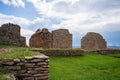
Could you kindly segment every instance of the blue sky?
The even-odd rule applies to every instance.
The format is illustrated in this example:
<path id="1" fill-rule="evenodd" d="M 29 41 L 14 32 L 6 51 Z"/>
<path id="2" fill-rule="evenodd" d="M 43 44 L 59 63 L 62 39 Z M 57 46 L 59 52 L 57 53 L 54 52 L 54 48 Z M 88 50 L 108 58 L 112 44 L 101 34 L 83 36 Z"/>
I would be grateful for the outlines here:
<path id="1" fill-rule="evenodd" d="M 73 35 L 73 46 L 80 46 L 80 41 L 83 36 L 88 32 L 96 32 L 102 34 L 107 43 L 108 46 L 120 46 L 120 0 L 0 0 L 0 25 L 4 24 L 9 22 L 17 24 L 21 26 L 21 35 L 27 37 L 27 45 L 31 35 L 39 28 L 41 29 L 45 27 L 49 29 L 49 31 L 50 31 L 61 28 L 69 29 L 69 30 Z"/>

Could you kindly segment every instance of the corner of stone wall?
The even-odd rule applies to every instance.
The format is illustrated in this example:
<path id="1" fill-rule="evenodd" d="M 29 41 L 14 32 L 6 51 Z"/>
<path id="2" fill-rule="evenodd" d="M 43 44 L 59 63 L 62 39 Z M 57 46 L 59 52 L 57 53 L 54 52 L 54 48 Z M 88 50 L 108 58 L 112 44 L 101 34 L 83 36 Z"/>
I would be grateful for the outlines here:
<path id="1" fill-rule="evenodd" d="M 15 76 L 17 79 L 18 80 L 49 80 L 49 57 L 44 55 L 36 55 L 38 56 L 27 57 L 19 59 L 11 59 L 13 58 L 6 59 L 2 59 L 0 62 L 0 64 L 2 68 L 11 70 L 15 72 Z"/>

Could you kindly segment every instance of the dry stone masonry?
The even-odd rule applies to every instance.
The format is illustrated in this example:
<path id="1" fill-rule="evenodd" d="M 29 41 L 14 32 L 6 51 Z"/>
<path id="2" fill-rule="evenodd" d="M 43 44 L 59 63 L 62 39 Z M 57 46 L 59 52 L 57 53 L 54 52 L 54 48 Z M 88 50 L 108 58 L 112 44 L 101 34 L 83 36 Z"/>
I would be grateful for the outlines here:
<path id="1" fill-rule="evenodd" d="M 106 42 L 100 34 L 92 32 L 87 33 L 82 39 L 81 42 L 81 48 L 84 49 L 102 49 L 106 48 Z"/>
<path id="2" fill-rule="evenodd" d="M 52 35 L 48 30 L 49 29 L 43 28 L 42 30 L 38 29 L 31 37 L 29 42 L 30 44 L 30 46 L 35 47 L 49 48 L 51 48 L 52 42 L 52 37 L 51 39 Z"/>
<path id="3" fill-rule="evenodd" d="M 25 47 L 26 45 L 26 37 L 22 36 L 20 38 L 20 44 L 21 42 L 20 46 Z"/>
<path id="4" fill-rule="evenodd" d="M 9 58 L 11 59 L 6 59 L 0 60 L 0 66 L 5 69 L 9 69 L 15 72 L 15 76 L 17 80 L 49 80 L 49 58 L 47 56 L 43 55 L 37 55 L 39 56 L 27 57 L 20 59 L 15 59 Z"/>
<path id="5" fill-rule="evenodd" d="M 21 42 L 20 37 L 21 39 L 20 32 L 20 26 L 16 24 L 8 23 L 7 24 L 3 24 L 0 28 L 0 45 L 13 45 L 20 46 L 21 44 Z"/>
<path id="6" fill-rule="evenodd" d="M 84 55 L 84 51 L 82 50 L 71 50 L 73 49 L 67 50 L 56 50 L 58 49 L 54 50 L 44 50 L 34 49 L 30 49 L 33 51 L 37 51 L 48 56 L 77 56 Z"/>
<path id="7" fill-rule="evenodd" d="M 51 47 L 56 48 L 72 48 L 72 33 L 71 35 L 67 29 L 60 29 L 52 31 L 53 40 L 52 43 L 53 41 L 53 46 Z"/>
<path id="8" fill-rule="evenodd" d="M 31 47 L 35 47 L 48 48 L 72 48 L 72 33 L 71 35 L 67 29 L 59 29 L 54 31 L 53 30 L 51 34 L 48 30 L 49 29 L 43 28 L 42 30 L 38 29 L 35 33 L 35 34 L 32 35 L 30 39 L 29 43 Z"/>

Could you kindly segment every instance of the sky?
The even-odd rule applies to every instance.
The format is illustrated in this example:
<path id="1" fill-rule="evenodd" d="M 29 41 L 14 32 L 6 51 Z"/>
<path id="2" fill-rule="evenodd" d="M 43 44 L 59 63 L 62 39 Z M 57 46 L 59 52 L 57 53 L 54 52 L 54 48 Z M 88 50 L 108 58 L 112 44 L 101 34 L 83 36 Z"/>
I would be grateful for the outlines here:
<path id="1" fill-rule="evenodd" d="M 0 26 L 5 23 L 9 23 L 8 22 L 20 25 L 21 27 L 21 35 L 26 37 L 27 39 L 27 44 L 29 43 L 29 39 L 30 37 L 37 29 L 48 28 L 49 30 L 50 31 L 58 29 L 69 29 L 70 33 L 74 34 L 73 35 L 73 46 L 76 47 L 80 47 L 81 38 L 88 32 L 93 32 L 100 33 L 104 38 L 107 42 L 107 45 L 110 46 L 120 46 L 120 0 L 0 0 Z"/>

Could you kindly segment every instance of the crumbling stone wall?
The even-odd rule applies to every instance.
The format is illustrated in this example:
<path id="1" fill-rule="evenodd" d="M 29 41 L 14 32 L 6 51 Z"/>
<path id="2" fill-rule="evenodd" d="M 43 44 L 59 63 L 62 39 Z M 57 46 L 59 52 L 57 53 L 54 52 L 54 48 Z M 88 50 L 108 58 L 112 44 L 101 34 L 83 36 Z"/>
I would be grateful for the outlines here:
<path id="1" fill-rule="evenodd" d="M 20 38 L 20 44 L 21 42 L 20 46 L 25 47 L 26 45 L 26 37 L 22 36 Z"/>
<path id="2" fill-rule="evenodd" d="M 8 45 L 20 45 L 20 26 L 15 24 L 7 23 L 9 24 L 3 24 L 0 28 L 0 44 L 2 44 L 5 45 L 3 44 Z"/>
<path id="3" fill-rule="evenodd" d="M 21 43 L 20 29 L 20 26 L 16 24 L 8 23 L 7 24 L 3 24 L 0 28 L 0 45 L 13 45 L 20 46 L 21 45 L 26 45 L 25 41 L 24 44 L 22 43 L 24 42 Z"/>
<path id="4" fill-rule="evenodd" d="M 49 29 L 43 28 L 42 30 L 38 29 L 35 33 L 35 34 L 32 35 L 30 39 L 29 43 L 31 47 L 35 47 L 48 48 L 72 48 L 72 33 L 71 35 L 67 29 L 59 29 L 54 31 L 53 30 L 51 34 L 48 30 Z"/>
<path id="5" fill-rule="evenodd" d="M 50 56 L 77 56 L 84 55 L 84 51 L 82 50 L 75 50 L 69 49 L 67 50 L 68 49 L 64 50 L 65 49 L 61 50 L 57 49 L 53 50 L 55 49 L 51 50 L 53 49 L 49 50 L 50 49 L 46 50 L 41 50 L 37 48 L 33 48 L 30 50 L 35 51 L 37 51 L 45 55 Z"/>
<path id="6" fill-rule="evenodd" d="M 87 33 L 82 39 L 81 42 L 81 48 L 84 49 L 103 49 L 107 47 L 107 43 L 106 42 L 104 38 L 103 40 L 103 38 L 100 34 L 92 32 Z"/>
<path id="7" fill-rule="evenodd" d="M 42 30 L 38 29 L 35 33 L 35 34 L 32 35 L 30 39 L 29 43 L 31 47 L 38 47 L 47 48 L 51 48 L 52 46 L 52 34 L 47 30 L 49 29 L 43 28 Z"/>
<path id="8" fill-rule="evenodd" d="M 67 29 L 60 29 L 52 31 L 52 47 L 55 48 L 72 48 L 72 33 L 71 35 Z"/>
<path id="9" fill-rule="evenodd" d="M 15 72 L 15 76 L 17 79 L 15 80 L 49 80 L 49 58 L 47 56 L 43 55 L 36 55 L 38 56 L 27 57 L 19 59 L 15 59 L 9 58 L 11 59 L 6 59 L 0 60 L 0 67 L 4 68 L 5 69 L 9 69 Z"/>

